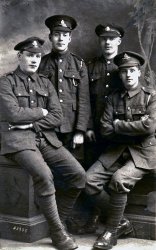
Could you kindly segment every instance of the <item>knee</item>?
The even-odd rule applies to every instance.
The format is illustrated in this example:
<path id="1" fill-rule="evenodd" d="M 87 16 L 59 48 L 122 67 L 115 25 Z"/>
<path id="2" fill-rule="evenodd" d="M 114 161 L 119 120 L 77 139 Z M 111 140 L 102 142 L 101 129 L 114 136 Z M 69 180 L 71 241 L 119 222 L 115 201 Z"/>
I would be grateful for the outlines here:
<path id="1" fill-rule="evenodd" d="M 126 193 L 130 192 L 130 186 L 128 182 L 124 176 L 120 171 L 116 171 L 113 175 L 109 185 L 109 188 L 114 191 L 120 193 Z"/>
<path id="2" fill-rule="evenodd" d="M 73 176 L 75 188 L 79 189 L 83 189 L 85 188 L 86 180 L 86 174 L 85 170 L 81 167 L 79 167 Z"/>
<path id="3" fill-rule="evenodd" d="M 45 196 L 50 195 L 55 193 L 55 189 L 54 185 L 53 176 L 51 173 L 45 173 L 47 172 L 40 174 L 34 177 L 33 179 L 34 185 L 34 189 L 37 195 L 40 196 Z"/>
<path id="4" fill-rule="evenodd" d="M 102 187 L 103 186 L 99 185 L 98 184 L 95 180 L 95 179 L 94 175 L 89 172 L 87 172 L 86 175 L 86 180 L 85 193 L 88 195 L 94 195 L 102 191 Z"/>

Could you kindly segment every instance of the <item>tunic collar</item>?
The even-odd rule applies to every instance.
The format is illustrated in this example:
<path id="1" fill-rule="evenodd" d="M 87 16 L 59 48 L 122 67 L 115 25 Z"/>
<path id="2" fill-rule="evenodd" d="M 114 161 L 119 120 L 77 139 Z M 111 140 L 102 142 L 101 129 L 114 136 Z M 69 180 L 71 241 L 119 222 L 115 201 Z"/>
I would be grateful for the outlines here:
<path id="1" fill-rule="evenodd" d="M 137 88 L 131 90 L 127 90 L 123 89 L 121 93 L 121 97 L 123 98 L 127 93 L 130 98 L 134 96 L 140 92 L 141 88 L 141 84 L 139 83 L 137 87 Z"/>
<path id="2" fill-rule="evenodd" d="M 68 50 L 64 53 L 63 54 L 58 52 L 56 52 L 52 50 L 51 53 L 51 57 L 53 58 L 60 59 L 60 58 L 64 59 L 64 58 L 68 57 L 68 56 L 70 53 L 70 51 Z"/>
<path id="3" fill-rule="evenodd" d="M 15 71 L 16 75 L 18 75 L 21 79 L 26 80 L 29 78 L 31 78 L 31 80 L 36 81 L 37 75 L 36 71 L 34 74 L 28 75 L 23 72 L 20 68 L 19 65 Z"/>

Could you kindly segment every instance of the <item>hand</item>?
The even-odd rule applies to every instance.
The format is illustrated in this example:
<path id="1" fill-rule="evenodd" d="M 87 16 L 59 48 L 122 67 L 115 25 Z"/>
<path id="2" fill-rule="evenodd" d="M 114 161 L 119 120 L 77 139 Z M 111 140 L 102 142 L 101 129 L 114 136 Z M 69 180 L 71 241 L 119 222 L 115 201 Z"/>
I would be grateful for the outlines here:
<path id="1" fill-rule="evenodd" d="M 42 107 L 43 116 L 46 116 L 48 114 L 48 110 L 47 109 L 43 109 Z"/>
<path id="2" fill-rule="evenodd" d="M 81 132 L 77 133 L 76 133 L 73 138 L 73 149 L 76 148 L 77 145 L 85 143 L 84 142 L 84 137 L 83 133 L 79 133 Z"/>
<path id="3" fill-rule="evenodd" d="M 10 130 L 17 129 L 25 130 L 33 127 L 33 125 L 31 122 L 30 124 L 20 125 L 12 125 L 14 126 L 10 125 L 9 126 Z"/>
<path id="4" fill-rule="evenodd" d="M 86 136 L 89 142 L 96 142 L 96 139 L 95 134 L 93 130 L 89 130 L 86 132 Z"/>
<path id="5" fill-rule="evenodd" d="M 113 122 L 115 126 L 116 124 L 119 120 L 120 119 L 115 119 Z"/>
<path id="6" fill-rule="evenodd" d="M 147 115 L 145 115 L 141 117 L 141 121 L 144 121 L 148 119 L 149 117 L 149 115 L 145 114 Z"/>

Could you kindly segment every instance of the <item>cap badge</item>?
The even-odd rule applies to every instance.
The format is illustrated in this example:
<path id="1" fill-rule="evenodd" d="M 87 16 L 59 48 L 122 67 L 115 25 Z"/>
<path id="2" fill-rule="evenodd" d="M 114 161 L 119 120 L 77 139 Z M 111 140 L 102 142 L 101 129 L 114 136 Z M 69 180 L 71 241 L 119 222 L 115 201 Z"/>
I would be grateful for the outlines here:
<path id="1" fill-rule="evenodd" d="M 33 41 L 32 43 L 33 47 L 36 47 L 37 49 L 38 45 L 37 41 Z"/>
<path id="2" fill-rule="evenodd" d="M 61 26 L 63 27 L 67 27 L 67 26 L 64 20 L 61 20 Z"/>
<path id="3" fill-rule="evenodd" d="M 127 60 L 131 58 L 125 53 L 122 59 L 123 60 Z"/>
<path id="4" fill-rule="evenodd" d="M 110 27 L 108 25 L 105 29 L 105 31 L 110 31 Z"/>

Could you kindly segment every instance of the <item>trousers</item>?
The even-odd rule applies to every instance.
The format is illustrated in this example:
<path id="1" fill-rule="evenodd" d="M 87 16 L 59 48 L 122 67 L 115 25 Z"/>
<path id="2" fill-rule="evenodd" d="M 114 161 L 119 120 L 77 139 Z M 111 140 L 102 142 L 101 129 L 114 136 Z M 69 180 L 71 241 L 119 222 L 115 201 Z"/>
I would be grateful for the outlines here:
<path id="1" fill-rule="evenodd" d="M 36 150 L 25 150 L 18 152 L 10 154 L 8 157 L 15 161 L 31 175 L 32 177 L 35 192 L 39 197 L 48 196 L 54 194 L 57 188 L 59 188 L 68 191 L 69 189 L 80 190 L 84 188 L 86 179 L 85 172 L 84 170 L 77 160 L 62 146 L 60 148 L 56 148 L 50 145 L 46 139 L 42 137 L 43 138 L 36 138 Z"/>

